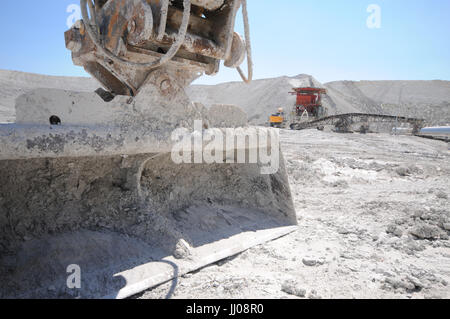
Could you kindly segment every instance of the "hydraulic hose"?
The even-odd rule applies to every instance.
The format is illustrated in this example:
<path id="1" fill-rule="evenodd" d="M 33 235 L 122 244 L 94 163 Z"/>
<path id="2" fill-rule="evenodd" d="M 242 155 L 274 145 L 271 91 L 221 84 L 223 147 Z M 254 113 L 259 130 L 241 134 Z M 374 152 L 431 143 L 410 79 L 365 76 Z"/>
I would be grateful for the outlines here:
<path id="1" fill-rule="evenodd" d="M 253 67 L 252 52 L 250 34 L 250 30 L 247 5 L 247 0 L 241 0 L 242 2 L 242 10 L 244 25 L 245 35 L 245 39 L 247 55 L 248 75 L 246 76 L 240 67 L 236 67 L 242 79 L 245 83 L 249 83 L 252 81 L 253 75 Z"/>
<path id="2" fill-rule="evenodd" d="M 100 43 L 99 34 L 92 29 L 91 23 L 94 23 L 96 28 L 99 28 L 96 24 L 96 13 L 94 8 L 93 8 L 91 0 L 84 0 L 80 0 L 80 3 L 82 16 L 87 32 L 99 50 L 114 62 L 119 64 L 123 64 L 128 66 L 135 67 L 151 68 L 152 69 L 160 67 L 170 61 L 178 52 L 185 40 L 188 28 L 191 8 L 191 0 L 183 0 L 184 9 L 181 26 L 175 41 L 170 48 L 167 53 L 155 61 L 148 63 L 139 63 L 128 61 L 113 54 Z M 87 5 L 87 1 L 91 3 L 89 9 L 92 19 L 89 18 Z"/>

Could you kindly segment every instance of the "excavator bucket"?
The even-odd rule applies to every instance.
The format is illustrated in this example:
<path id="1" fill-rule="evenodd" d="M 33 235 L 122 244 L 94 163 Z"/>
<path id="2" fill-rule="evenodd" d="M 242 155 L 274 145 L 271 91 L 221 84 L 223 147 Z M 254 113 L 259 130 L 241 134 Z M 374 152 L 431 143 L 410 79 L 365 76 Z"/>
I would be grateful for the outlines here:
<path id="1" fill-rule="evenodd" d="M 183 16 L 191 17 L 189 32 L 198 32 L 197 37 L 213 34 L 204 30 L 201 23 L 232 25 L 241 0 L 184 1 L 184 10 L 181 1 L 110 1 L 91 2 L 91 13 L 88 26 L 80 20 L 66 35 L 68 47 L 72 49 L 74 59 L 103 84 L 104 88 L 96 93 L 83 93 L 41 88 L 23 95 L 16 100 L 16 123 L 0 125 L 0 283 L 0 298 L 125 298 L 241 252 L 251 247 L 285 235 L 296 229 L 296 216 L 276 130 L 248 127 L 246 113 L 234 106 L 218 105 L 208 108 L 189 100 L 183 89 L 202 72 L 206 72 L 221 59 L 232 65 L 239 62 L 235 51 L 243 49 L 238 37 L 226 39 L 230 32 L 225 28 L 213 44 L 225 55 L 213 57 L 210 49 L 204 55 L 192 53 L 197 47 L 188 41 L 193 35 L 183 34 L 186 44 L 180 46 L 173 57 L 164 62 L 164 52 L 170 52 L 170 32 L 161 27 L 152 32 L 144 31 L 149 22 L 184 29 L 175 22 Z M 139 30 L 154 40 L 137 41 L 135 30 Z M 121 10 L 118 19 L 108 19 L 114 10 Z M 92 38 L 93 30 L 99 30 L 101 41 Z M 120 26 L 105 26 L 106 22 L 115 20 Z M 165 45 L 153 46 L 161 35 Z M 119 29 L 127 34 L 114 40 Z M 137 66 L 138 61 L 146 60 L 146 66 Z M 115 29 L 110 37 L 106 31 Z"/>
<path id="2" fill-rule="evenodd" d="M 194 103 L 172 107 L 150 104 L 120 96 L 108 103 L 95 94 L 48 90 L 38 90 L 17 99 L 17 123 L 0 125 L 0 266 L 0 298 L 64 298 L 71 297 L 94 298 L 107 297 L 124 298 L 243 251 L 251 247 L 287 234 L 295 229 L 296 219 L 283 159 L 270 175 L 264 169 L 270 169 L 266 162 L 231 163 L 230 159 L 241 151 L 249 158 L 253 148 L 263 155 L 279 151 L 271 149 L 273 134 L 267 140 L 263 130 L 256 133 L 265 146 L 251 144 L 248 140 L 238 148 L 239 132 L 234 146 L 221 152 L 221 145 L 231 144 L 224 139 L 213 155 L 221 160 L 212 163 L 178 162 L 173 153 L 178 148 L 173 138 L 177 126 L 165 127 L 164 119 L 156 120 L 154 114 L 178 115 L 177 124 L 199 118 L 199 130 L 187 122 L 184 140 L 189 141 L 211 132 L 227 134 L 217 121 L 217 111 L 221 113 L 220 122 L 230 131 L 228 124 L 244 116 L 239 109 L 229 106 L 217 106 L 207 110 Z M 71 273 L 75 268 L 81 272 L 79 289 L 71 289 Z M 209 145 L 202 141 L 199 148 L 192 143 L 191 152 L 185 158 L 193 158 Z M 210 126 L 216 129 L 203 129 Z"/>

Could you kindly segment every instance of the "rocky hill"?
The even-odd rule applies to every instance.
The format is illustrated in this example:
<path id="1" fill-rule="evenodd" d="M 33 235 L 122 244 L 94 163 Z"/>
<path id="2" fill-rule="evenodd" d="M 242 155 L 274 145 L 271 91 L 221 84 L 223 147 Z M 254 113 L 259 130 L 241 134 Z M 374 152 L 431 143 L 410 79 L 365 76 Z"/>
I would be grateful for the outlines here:
<path id="1" fill-rule="evenodd" d="M 328 89 L 328 94 L 324 99 L 324 105 L 328 110 L 328 114 L 338 114 L 354 112 L 386 114 L 425 118 L 432 124 L 450 124 L 450 81 L 339 81 L 322 84 L 309 75 L 302 74 L 294 77 L 284 77 L 256 80 L 249 84 L 238 82 L 230 82 L 212 86 L 204 85 L 192 85 L 187 91 L 192 100 L 210 106 L 214 104 L 234 104 L 243 108 L 249 115 L 252 124 L 266 124 L 270 114 L 280 107 L 289 109 L 295 104 L 295 96 L 289 94 L 293 87 L 322 87 Z M 54 88 L 81 91 L 93 91 L 100 86 L 96 81 L 90 78 L 72 77 L 57 77 L 2 70 L 0 70 L 0 122 L 9 122 L 14 121 L 14 102 L 16 97 L 29 90 L 37 88 Z"/>

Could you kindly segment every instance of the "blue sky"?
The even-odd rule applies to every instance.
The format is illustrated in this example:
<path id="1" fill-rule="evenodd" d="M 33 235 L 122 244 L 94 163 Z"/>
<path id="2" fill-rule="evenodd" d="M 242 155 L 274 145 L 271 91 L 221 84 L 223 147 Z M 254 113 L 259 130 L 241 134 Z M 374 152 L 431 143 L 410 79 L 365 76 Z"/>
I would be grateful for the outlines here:
<path id="1" fill-rule="evenodd" d="M 337 80 L 450 80 L 450 1 L 445 0 L 278 0 L 248 0 L 249 7 L 255 70 L 255 78 L 264 78 L 305 73 L 312 75 L 322 82 Z M 3 1 L 0 16 L 0 69 L 6 69 L 53 75 L 86 76 L 82 68 L 73 65 L 70 56 L 70 52 L 65 49 L 63 32 L 67 29 L 67 20 L 70 15 L 67 11 L 69 5 L 79 3 L 75 0 L 24 0 L 20 1 Z M 239 81 L 238 72 L 222 67 L 220 75 L 213 77 L 204 77 L 197 82 L 211 84 L 227 81 Z M 371 3 L 381 7 L 381 28 L 369 29 L 366 22 L 370 14 L 366 10 Z M 236 29 L 243 31 L 240 17 Z"/>

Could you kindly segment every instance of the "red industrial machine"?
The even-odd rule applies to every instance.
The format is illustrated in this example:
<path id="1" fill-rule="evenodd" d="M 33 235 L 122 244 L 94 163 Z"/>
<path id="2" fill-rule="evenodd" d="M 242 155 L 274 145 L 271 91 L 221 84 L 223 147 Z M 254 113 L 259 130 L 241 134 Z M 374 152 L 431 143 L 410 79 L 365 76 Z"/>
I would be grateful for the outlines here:
<path id="1" fill-rule="evenodd" d="M 325 111 L 322 105 L 322 96 L 328 92 L 324 89 L 320 88 L 314 88 L 308 87 L 306 88 L 294 88 L 290 94 L 297 96 L 295 110 L 296 116 L 304 117 L 304 116 L 317 118 L 321 117 L 325 115 Z"/>

